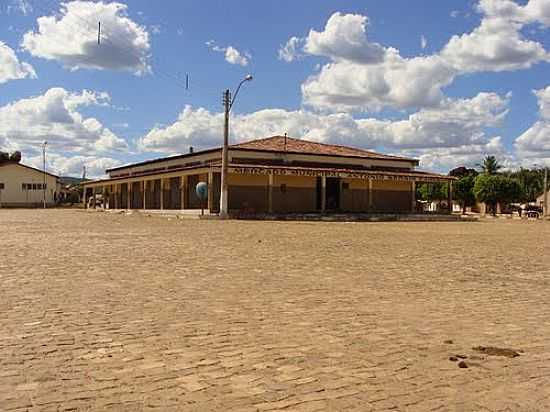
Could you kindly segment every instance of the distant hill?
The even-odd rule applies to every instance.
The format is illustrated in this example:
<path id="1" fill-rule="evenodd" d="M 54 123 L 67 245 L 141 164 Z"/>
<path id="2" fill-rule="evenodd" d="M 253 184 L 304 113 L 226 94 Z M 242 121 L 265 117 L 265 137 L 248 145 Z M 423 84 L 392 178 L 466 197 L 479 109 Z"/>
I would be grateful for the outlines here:
<path id="1" fill-rule="evenodd" d="M 82 183 L 83 182 L 89 181 L 91 179 L 84 179 L 75 177 L 63 176 L 59 178 L 62 184 L 63 185 L 78 185 Z"/>

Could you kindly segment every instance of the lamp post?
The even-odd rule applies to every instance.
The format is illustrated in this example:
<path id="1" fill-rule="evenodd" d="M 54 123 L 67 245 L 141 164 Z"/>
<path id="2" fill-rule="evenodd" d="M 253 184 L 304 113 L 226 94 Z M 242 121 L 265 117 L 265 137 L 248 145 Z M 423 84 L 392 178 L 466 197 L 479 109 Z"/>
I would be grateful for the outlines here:
<path id="1" fill-rule="evenodd" d="M 240 82 L 232 98 L 229 89 L 225 90 L 223 95 L 224 113 L 224 138 L 222 150 L 221 184 L 220 203 L 220 208 L 219 217 L 225 219 L 228 215 L 228 183 L 227 179 L 228 175 L 229 126 L 229 114 L 241 87 L 244 83 L 253 79 L 252 75 L 249 74 Z"/>
<path id="2" fill-rule="evenodd" d="M 544 189 L 543 194 L 544 192 L 543 203 L 543 217 L 549 216 L 548 215 L 549 209 L 548 204 L 549 200 L 548 195 L 548 167 L 545 167 L 544 184 Z"/>
<path id="3" fill-rule="evenodd" d="M 48 143 L 47 141 L 44 141 L 42 145 L 42 149 L 43 171 L 43 183 L 42 187 L 43 191 L 43 207 L 45 210 L 46 206 L 46 147 Z"/>

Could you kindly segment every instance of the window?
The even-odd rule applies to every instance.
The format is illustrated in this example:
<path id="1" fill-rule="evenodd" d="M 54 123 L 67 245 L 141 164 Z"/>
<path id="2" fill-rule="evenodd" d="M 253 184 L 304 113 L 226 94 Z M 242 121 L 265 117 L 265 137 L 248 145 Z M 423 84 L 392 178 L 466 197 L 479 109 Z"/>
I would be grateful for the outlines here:
<path id="1" fill-rule="evenodd" d="M 37 184 L 34 184 L 33 182 L 32 186 L 32 190 L 37 190 Z"/>
<path id="2" fill-rule="evenodd" d="M 25 191 L 27 186 L 26 183 L 22 183 L 22 190 Z"/>
<path id="3" fill-rule="evenodd" d="M 5 184 L 4 183 L 0 183 L 0 190 L 3 190 L 5 188 Z"/>

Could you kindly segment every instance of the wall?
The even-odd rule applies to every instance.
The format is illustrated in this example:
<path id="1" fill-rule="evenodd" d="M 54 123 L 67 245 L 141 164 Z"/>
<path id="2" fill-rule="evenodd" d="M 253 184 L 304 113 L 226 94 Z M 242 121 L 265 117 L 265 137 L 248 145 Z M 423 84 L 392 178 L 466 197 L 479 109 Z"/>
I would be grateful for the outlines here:
<path id="1" fill-rule="evenodd" d="M 20 207 L 43 206 L 43 190 L 22 190 L 22 184 L 42 184 L 44 179 L 44 175 L 41 171 L 32 169 L 16 164 L 0 165 L 0 183 L 4 183 L 4 189 L 0 191 L 0 204 L 4 207 Z M 54 204 L 54 194 L 58 190 L 56 177 L 50 175 L 46 175 L 46 202 L 49 206 Z"/>
<path id="2" fill-rule="evenodd" d="M 410 182 L 390 181 L 373 181 L 373 211 L 380 212 L 410 212 L 412 207 L 412 185 Z"/>
<path id="3" fill-rule="evenodd" d="M 316 212 L 316 177 L 282 176 L 274 176 L 273 199 L 273 209 L 275 213 L 287 213 Z"/>
<path id="4" fill-rule="evenodd" d="M 251 212 L 268 212 L 268 176 L 264 175 L 259 176 L 251 175 L 237 175 L 229 174 L 228 179 L 228 206 L 229 210 L 237 210 Z"/>
<path id="5" fill-rule="evenodd" d="M 386 159 L 375 159 L 334 156 L 324 156 L 304 154 L 281 153 L 275 152 L 240 150 L 230 149 L 229 152 L 230 163 L 232 158 L 246 159 L 250 159 L 250 163 L 254 163 L 254 160 L 264 159 L 274 159 L 289 163 L 311 162 L 325 164 L 329 167 L 332 163 L 341 166 L 379 167 L 413 169 L 415 166 L 415 162 Z M 111 178 L 120 177 L 147 172 L 158 172 L 172 168 L 186 166 L 199 163 L 207 163 L 221 159 L 221 151 L 215 151 L 202 154 L 198 152 L 192 155 L 188 154 L 183 156 L 168 157 L 159 161 L 143 165 L 130 165 L 119 170 L 116 170 L 109 173 Z"/>
<path id="6" fill-rule="evenodd" d="M 342 203 L 341 207 L 344 212 L 364 213 L 369 211 L 369 189 L 368 180 L 356 179 L 342 179 Z M 346 190 L 346 183 L 348 187 Z"/>

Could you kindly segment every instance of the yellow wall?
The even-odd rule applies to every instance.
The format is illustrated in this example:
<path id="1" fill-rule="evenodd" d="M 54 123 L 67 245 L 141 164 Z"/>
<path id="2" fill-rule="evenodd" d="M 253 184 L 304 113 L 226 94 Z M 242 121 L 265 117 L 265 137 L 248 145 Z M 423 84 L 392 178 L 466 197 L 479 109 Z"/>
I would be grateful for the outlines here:
<path id="1" fill-rule="evenodd" d="M 268 175 L 246 175 L 228 174 L 228 184 L 232 186 L 268 186 Z"/>
<path id="2" fill-rule="evenodd" d="M 285 184 L 289 187 L 306 188 L 316 188 L 316 177 L 298 176 L 292 176 L 274 175 L 274 186 Z"/>
<path id="3" fill-rule="evenodd" d="M 343 184 L 344 183 L 348 183 L 349 184 L 349 188 L 353 190 L 357 190 L 368 189 L 368 180 L 364 179 L 342 179 Z"/>

